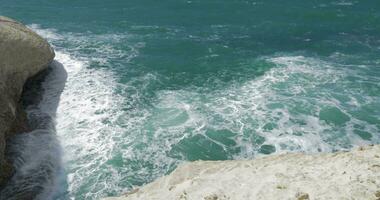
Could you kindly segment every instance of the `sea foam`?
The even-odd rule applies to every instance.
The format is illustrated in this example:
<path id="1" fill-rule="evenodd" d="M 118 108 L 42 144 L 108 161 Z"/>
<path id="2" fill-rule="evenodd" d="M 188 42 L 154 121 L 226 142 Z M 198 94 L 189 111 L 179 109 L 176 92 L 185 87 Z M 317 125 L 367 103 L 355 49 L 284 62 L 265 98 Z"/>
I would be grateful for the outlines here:
<path id="1" fill-rule="evenodd" d="M 153 72 L 142 73 L 123 81 L 112 68 L 112 60 L 123 59 L 127 63 L 139 54 L 138 49 L 145 45 L 130 46 L 125 50 L 114 47 L 110 38 L 120 42 L 128 43 L 128 36 L 114 35 L 83 35 L 71 33 L 64 33 L 51 29 L 43 29 L 37 25 L 30 26 L 51 42 L 56 47 L 56 60 L 63 65 L 68 75 L 64 90 L 61 95 L 56 118 L 57 135 L 63 150 L 63 165 L 66 171 L 68 196 L 72 199 L 95 199 L 105 196 L 118 194 L 125 190 L 151 181 L 173 170 L 178 164 L 188 160 L 205 158 L 238 159 L 249 159 L 269 153 L 300 152 L 325 152 L 348 149 L 353 146 L 372 143 L 380 140 L 377 125 L 355 113 L 366 105 L 372 105 L 379 101 L 378 97 L 358 92 L 348 77 L 354 74 L 360 80 L 373 83 L 378 80 L 366 80 L 355 68 L 316 58 L 288 55 L 274 55 L 254 59 L 272 66 L 269 70 L 260 75 L 241 82 L 232 82 L 228 86 L 207 91 L 201 86 L 191 85 L 176 89 L 159 89 L 150 94 L 149 88 L 165 79 L 164 75 Z M 320 114 L 330 112 L 345 117 L 344 121 L 327 118 Z M 356 133 L 371 133 L 371 138 L 364 138 Z M 213 84 L 222 83 L 216 75 L 215 80 Z M 70 44 L 65 48 L 59 47 L 65 42 Z M 92 52 L 87 54 L 83 49 Z"/>

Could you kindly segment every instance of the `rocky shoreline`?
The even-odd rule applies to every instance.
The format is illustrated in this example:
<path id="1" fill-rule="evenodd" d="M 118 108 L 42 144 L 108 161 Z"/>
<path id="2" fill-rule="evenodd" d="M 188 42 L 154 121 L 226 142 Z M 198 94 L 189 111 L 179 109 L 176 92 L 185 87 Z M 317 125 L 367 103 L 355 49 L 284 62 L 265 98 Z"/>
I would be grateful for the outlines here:
<path id="1" fill-rule="evenodd" d="M 380 200 L 380 145 L 373 145 L 364 147 L 359 147 L 347 152 L 312 154 L 295 153 L 269 156 L 250 160 L 222 161 L 199 161 L 183 164 L 170 174 L 142 187 L 133 190 L 119 197 L 105 198 L 109 200 L 135 200 L 139 199 L 160 200 L 176 199 L 181 200 L 224 200 L 257 199 L 295 199 L 299 200 L 316 199 L 357 199 Z M 9 139 L 19 133 L 30 131 L 33 127 L 28 124 L 24 106 L 22 104 L 21 99 L 27 80 L 36 76 L 48 68 L 54 58 L 54 51 L 46 40 L 42 38 L 22 24 L 9 18 L 0 16 L 0 168 L 0 188 L 7 182 L 14 172 L 14 167 L 10 163 L 5 153 Z M 34 199 L 30 193 L 20 194 L 17 199 Z M 30 95 L 36 95 L 33 90 Z"/>
<path id="2" fill-rule="evenodd" d="M 9 162 L 5 155 L 6 141 L 15 134 L 25 132 L 30 130 L 27 120 L 25 111 L 21 102 L 21 97 L 25 83 L 30 78 L 47 68 L 54 58 L 54 51 L 47 41 L 22 24 L 12 19 L 6 17 L 0 16 L 0 103 L 0 187 L 3 186 L 12 175 L 14 171 L 13 166 Z"/>
<path id="3" fill-rule="evenodd" d="M 120 197 L 106 198 L 106 200 L 139 200 L 143 199 L 156 200 L 239 200 L 247 199 L 272 200 L 294 199 L 298 200 L 321 199 L 357 199 L 380 200 L 380 145 L 360 147 L 348 152 L 326 153 L 309 155 L 300 153 L 294 153 L 270 156 L 244 161 L 200 161 L 183 164 L 170 174 L 142 187 L 125 194 Z"/>

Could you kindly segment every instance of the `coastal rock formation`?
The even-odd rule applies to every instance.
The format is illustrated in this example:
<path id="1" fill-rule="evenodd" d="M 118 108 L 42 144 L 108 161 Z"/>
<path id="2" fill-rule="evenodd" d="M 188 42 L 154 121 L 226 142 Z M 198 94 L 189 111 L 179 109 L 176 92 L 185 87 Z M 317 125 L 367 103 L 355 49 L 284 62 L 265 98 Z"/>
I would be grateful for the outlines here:
<path id="1" fill-rule="evenodd" d="M 46 41 L 28 28 L 20 23 L 9 18 L 0 16 L 0 187 L 9 177 L 13 171 L 12 167 L 7 161 L 4 155 L 6 144 L 6 140 L 15 133 L 24 132 L 28 130 L 25 113 L 20 102 L 20 97 L 22 93 L 24 85 L 27 79 L 35 75 L 42 70 L 46 68 L 51 63 L 54 58 L 54 51 Z"/>
<path id="2" fill-rule="evenodd" d="M 380 200 L 380 145 L 376 146 L 360 147 L 349 152 L 328 153 L 311 155 L 296 153 L 270 156 L 244 161 L 201 161 L 183 164 L 170 174 L 140 188 L 126 194 L 122 197 L 107 198 L 107 200 L 139 200 L 143 199 L 156 200 L 239 200 L 250 199 L 277 200 L 290 199 L 300 200 L 317 199 L 357 199 Z"/>

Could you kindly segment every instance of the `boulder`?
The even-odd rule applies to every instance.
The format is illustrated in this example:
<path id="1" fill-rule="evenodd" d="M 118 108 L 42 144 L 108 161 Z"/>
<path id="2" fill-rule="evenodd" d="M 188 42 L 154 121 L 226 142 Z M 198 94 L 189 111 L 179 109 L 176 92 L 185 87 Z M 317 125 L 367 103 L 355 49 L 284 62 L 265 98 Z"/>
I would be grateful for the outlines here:
<path id="1" fill-rule="evenodd" d="M 34 76 L 41 71 L 47 68 L 54 58 L 55 55 L 53 50 L 47 41 L 22 24 L 10 18 L 0 16 L 0 186 L 11 176 L 13 169 L 11 165 L 7 161 L 4 155 L 6 146 L 6 140 L 14 134 L 27 131 L 28 129 L 25 112 L 22 107 L 20 100 L 24 85 L 27 79 Z"/>

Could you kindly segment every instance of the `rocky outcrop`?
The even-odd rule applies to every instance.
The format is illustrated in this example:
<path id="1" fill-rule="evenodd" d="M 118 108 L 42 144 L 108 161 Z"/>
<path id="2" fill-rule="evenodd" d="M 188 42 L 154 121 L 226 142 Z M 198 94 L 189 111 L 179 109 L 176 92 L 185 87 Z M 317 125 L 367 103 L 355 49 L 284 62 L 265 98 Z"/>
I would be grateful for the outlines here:
<path id="1" fill-rule="evenodd" d="M 139 200 L 143 199 L 156 200 L 239 200 L 251 199 L 274 200 L 293 199 L 297 200 L 320 199 L 357 199 L 380 200 L 380 145 L 376 146 L 361 147 L 348 152 L 344 152 L 308 155 L 299 153 L 269 156 L 252 160 L 242 161 L 199 161 L 182 165 L 169 175 L 161 178 L 147 185 L 128 193 L 121 197 L 107 198 L 107 200 Z"/>
<path id="2" fill-rule="evenodd" d="M 42 38 L 22 24 L 9 18 L 0 16 L 0 186 L 9 178 L 13 171 L 12 167 L 7 161 L 4 155 L 4 153 L 6 146 L 6 140 L 14 134 L 28 130 L 25 113 L 20 102 L 20 97 L 22 93 L 24 85 L 27 79 L 35 75 L 39 72 L 44 69 L 50 64 L 54 57 L 54 51 L 47 42 L 47 41 Z"/>

